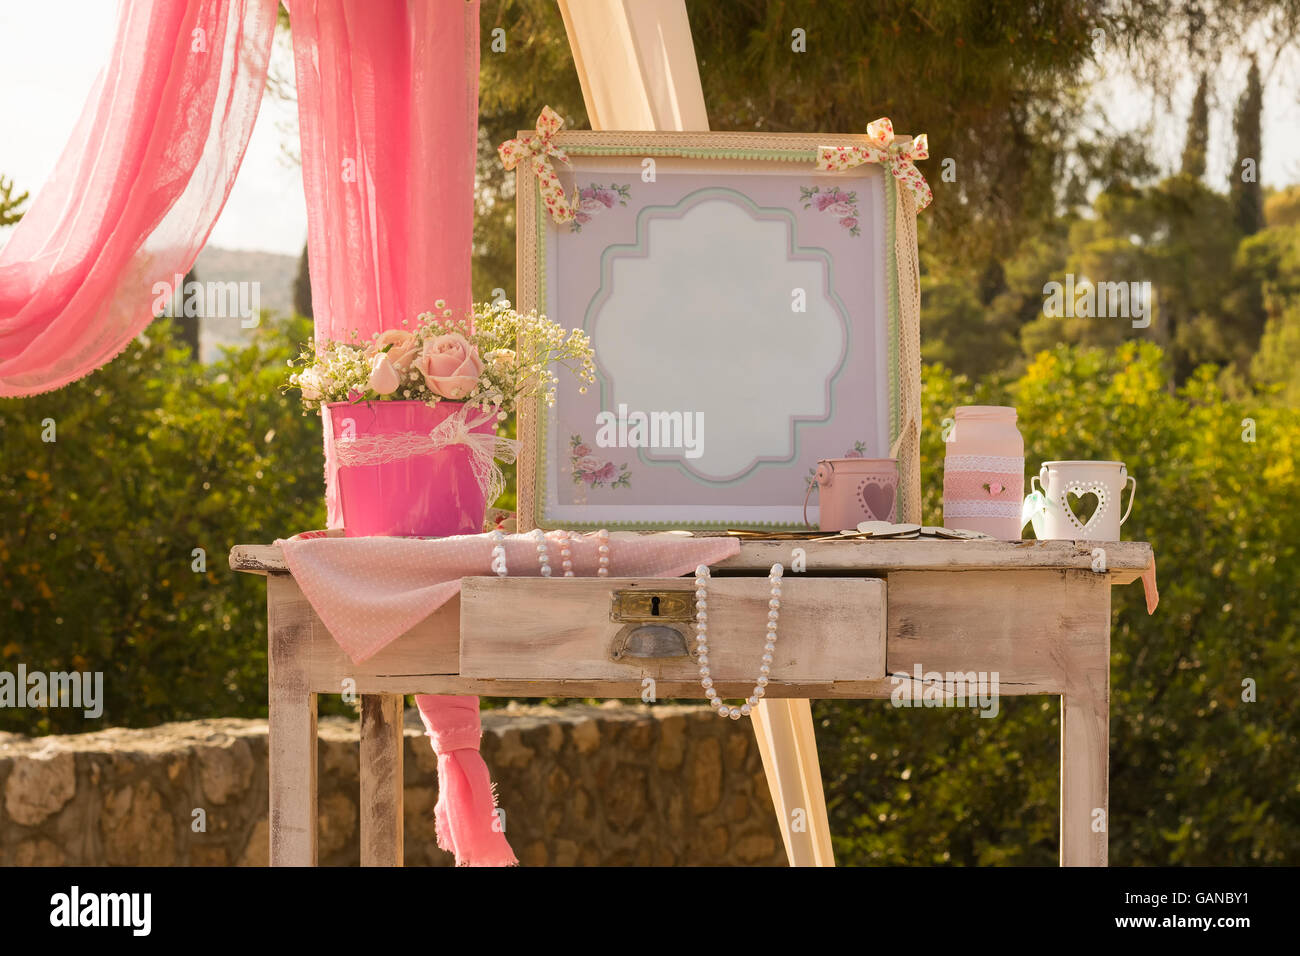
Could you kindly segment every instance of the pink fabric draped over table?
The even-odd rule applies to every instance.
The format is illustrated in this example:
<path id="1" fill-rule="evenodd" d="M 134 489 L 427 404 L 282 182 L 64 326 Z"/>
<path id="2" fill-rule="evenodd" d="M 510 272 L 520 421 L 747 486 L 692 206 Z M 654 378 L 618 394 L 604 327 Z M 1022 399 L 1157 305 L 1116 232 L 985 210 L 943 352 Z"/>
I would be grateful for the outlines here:
<path id="1" fill-rule="evenodd" d="M 173 283 L 190 268 L 223 207 L 243 157 L 263 93 L 278 0 L 129 0 L 120 7 L 111 59 L 99 77 L 51 177 L 0 253 L 0 396 L 27 396 L 61 387 L 105 365 L 154 319 L 155 282 Z"/>
<path id="2" fill-rule="evenodd" d="M 462 577 L 489 574 L 494 543 L 488 534 L 434 539 L 328 537 L 314 532 L 280 542 L 287 564 L 310 604 L 353 662 L 367 660 L 459 593 Z M 470 696 L 420 696 L 416 700 L 438 759 L 439 797 L 435 810 L 438 845 L 453 852 L 461 865 L 506 865 L 516 862 L 497 820 L 489 773 L 478 749 L 481 731 L 477 698 Z M 691 538 L 668 534 L 645 536 L 619 533 L 611 537 L 613 573 L 622 576 L 672 577 L 691 572 L 699 563 L 712 564 L 739 553 L 739 540 L 728 537 Z M 510 576 L 540 576 L 536 542 L 526 535 L 508 535 L 502 544 Z M 588 534 L 570 541 L 573 570 L 576 576 L 597 576 L 599 538 Z M 551 533 L 552 551 L 559 551 L 560 538 Z"/>

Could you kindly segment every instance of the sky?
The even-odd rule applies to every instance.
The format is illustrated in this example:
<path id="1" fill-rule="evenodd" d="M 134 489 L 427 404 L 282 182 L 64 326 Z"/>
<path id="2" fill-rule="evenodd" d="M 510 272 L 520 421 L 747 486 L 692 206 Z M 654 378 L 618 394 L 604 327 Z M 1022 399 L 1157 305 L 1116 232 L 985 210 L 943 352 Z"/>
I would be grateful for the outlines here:
<path id="1" fill-rule="evenodd" d="M 0 172 L 34 197 L 56 163 L 111 45 L 118 4 L 113 0 L 0 0 L 0 41 L 5 49 L 0 64 Z M 224 210 L 208 241 L 212 246 L 300 255 L 306 238 L 306 214 L 300 169 L 286 158 L 283 145 L 297 140 L 296 105 L 265 95 L 241 169 Z M 282 76 L 292 77 L 292 59 L 287 43 L 276 42 L 271 68 Z M 51 23 L 62 25 L 52 32 Z"/>
<path id="2" fill-rule="evenodd" d="M 0 143 L 0 173 L 35 196 L 53 168 L 111 43 L 117 3 L 113 0 L 0 0 L 0 37 L 5 53 L 0 59 L 0 115 L 5 138 Z M 300 254 L 306 235 L 306 214 L 299 167 L 285 156 L 286 145 L 297 145 L 296 104 L 266 96 L 240 174 L 208 243 L 226 248 Z M 1193 92 L 1193 80 L 1187 79 L 1177 98 L 1180 107 L 1169 113 L 1129 80 L 1120 68 L 1110 71 L 1095 97 L 1095 109 L 1119 129 L 1131 128 L 1155 114 L 1159 130 L 1150 148 L 1165 165 L 1175 164 L 1183 143 L 1183 129 Z M 1293 65 L 1275 70 L 1265 91 L 1263 182 L 1268 187 L 1300 182 L 1300 85 Z M 1245 64 L 1225 61 L 1215 75 L 1217 105 L 1211 116 L 1209 162 L 1211 177 L 1226 177 L 1232 160 L 1231 106 L 1245 82 Z M 282 77 L 293 77 L 289 44 L 277 41 L 271 70 Z M 932 156 L 942 157 L 942 144 L 931 142 Z"/>

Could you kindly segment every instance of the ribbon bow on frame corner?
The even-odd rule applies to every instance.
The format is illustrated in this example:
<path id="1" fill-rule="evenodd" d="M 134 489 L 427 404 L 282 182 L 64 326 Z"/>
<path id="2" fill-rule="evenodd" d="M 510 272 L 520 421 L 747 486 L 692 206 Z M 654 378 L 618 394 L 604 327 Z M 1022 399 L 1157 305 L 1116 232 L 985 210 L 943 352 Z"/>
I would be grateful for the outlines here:
<path id="1" fill-rule="evenodd" d="M 570 164 L 567 154 L 552 142 L 552 137 L 563 127 L 563 119 L 548 106 L 544 106 L 537 121 L 535 132 L 508 140 L 499 145 L 498 152 L 504 167 L 509 172 L 522 163 L 528 162 L 538 179 L 542 201 L 555 223 L 571 222 L 575 217 L 574 209 L 568 201 L 550 158 L 566 165 Z"/>
<path id="2" fill-rule="evenodd" d="M 929 158 L 927 134 L 921 134 L 909 140 L 895 136 L 892 123 L 888 118 L 881 118 L 867 125 L 867 136 L 872 141 L 868 144 L 848 146 L 819 146 L 816 167 L 822 171 L 843 171 L 865 163 L 877 163 L 887 166 L 894 177 L 915 195 L 917 211 L 925 209 L 933 200 L 932 190 L 914 162 Z"/>

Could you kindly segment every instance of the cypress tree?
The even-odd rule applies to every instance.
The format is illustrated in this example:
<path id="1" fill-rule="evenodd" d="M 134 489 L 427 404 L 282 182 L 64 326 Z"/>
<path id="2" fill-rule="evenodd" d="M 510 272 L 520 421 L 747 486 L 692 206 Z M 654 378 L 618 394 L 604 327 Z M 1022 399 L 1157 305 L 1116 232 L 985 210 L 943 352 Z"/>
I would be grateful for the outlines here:
<path id="1" fill-rule="evenodd" d="M 314 317 L 313 313 L 309 264 L 308 247 L 305 243 L 300 260 L 298 272 L 294 282 L 293 293 L 293 303 L 294 311 L 298 314 L 310 318 Z"/>
<path id="2" fill-rule="evenodd" d="M 1252 59 L 1245 90 L 1238 103 L 1234 119 L 1234 129 L 1237 144 L 1235 161 L 1230 180 L 1230 192 L 1236 222 L 1243 235 L 1253 235 L 1264 228 L 1263 199 L 1259 178 L 1262 144 L 1261 128 L 1262 102 L 1262 87 L 1257 63 Z"/>
<path id="3" fill-rule="evenodd" d="M 1202 180 L 1206 170 L 1206 149 L 1208 122 L 1208 75 L 1203 71 L 1200 76 L 1194 98 L 1186 132 L 1185 143 L 1181 161 L 1181 173 Z"/>

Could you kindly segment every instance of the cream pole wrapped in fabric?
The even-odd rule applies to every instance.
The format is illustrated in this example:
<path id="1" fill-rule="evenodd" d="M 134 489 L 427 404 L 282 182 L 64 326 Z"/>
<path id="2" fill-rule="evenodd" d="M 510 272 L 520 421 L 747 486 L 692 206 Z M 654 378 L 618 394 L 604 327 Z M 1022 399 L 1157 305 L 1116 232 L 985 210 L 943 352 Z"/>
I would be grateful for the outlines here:
<path id="1" fill-rule="evenodd" d="M 707 130 L 709 126 L 688 18 L 682 0 L 559 0 L 592 129 L 651 130 Z"/>
<path id="2" fill-rule="evenodd" d="M 684 0 L 559 0 L 592 129 L 704 131 L 710 129 Z M 795 699 L 762 700 L 754 711 L 752 723 L 791 865 L 834 866 L 833 855 L 809 701 Z M 919 422 L 918 398 L 904 394 L 904 409 Z M 792 812 L 801 808 L 808 824 L 796 832 L 792 828 Z M 919 472 L 912 502 L 919 502 Z"/>

